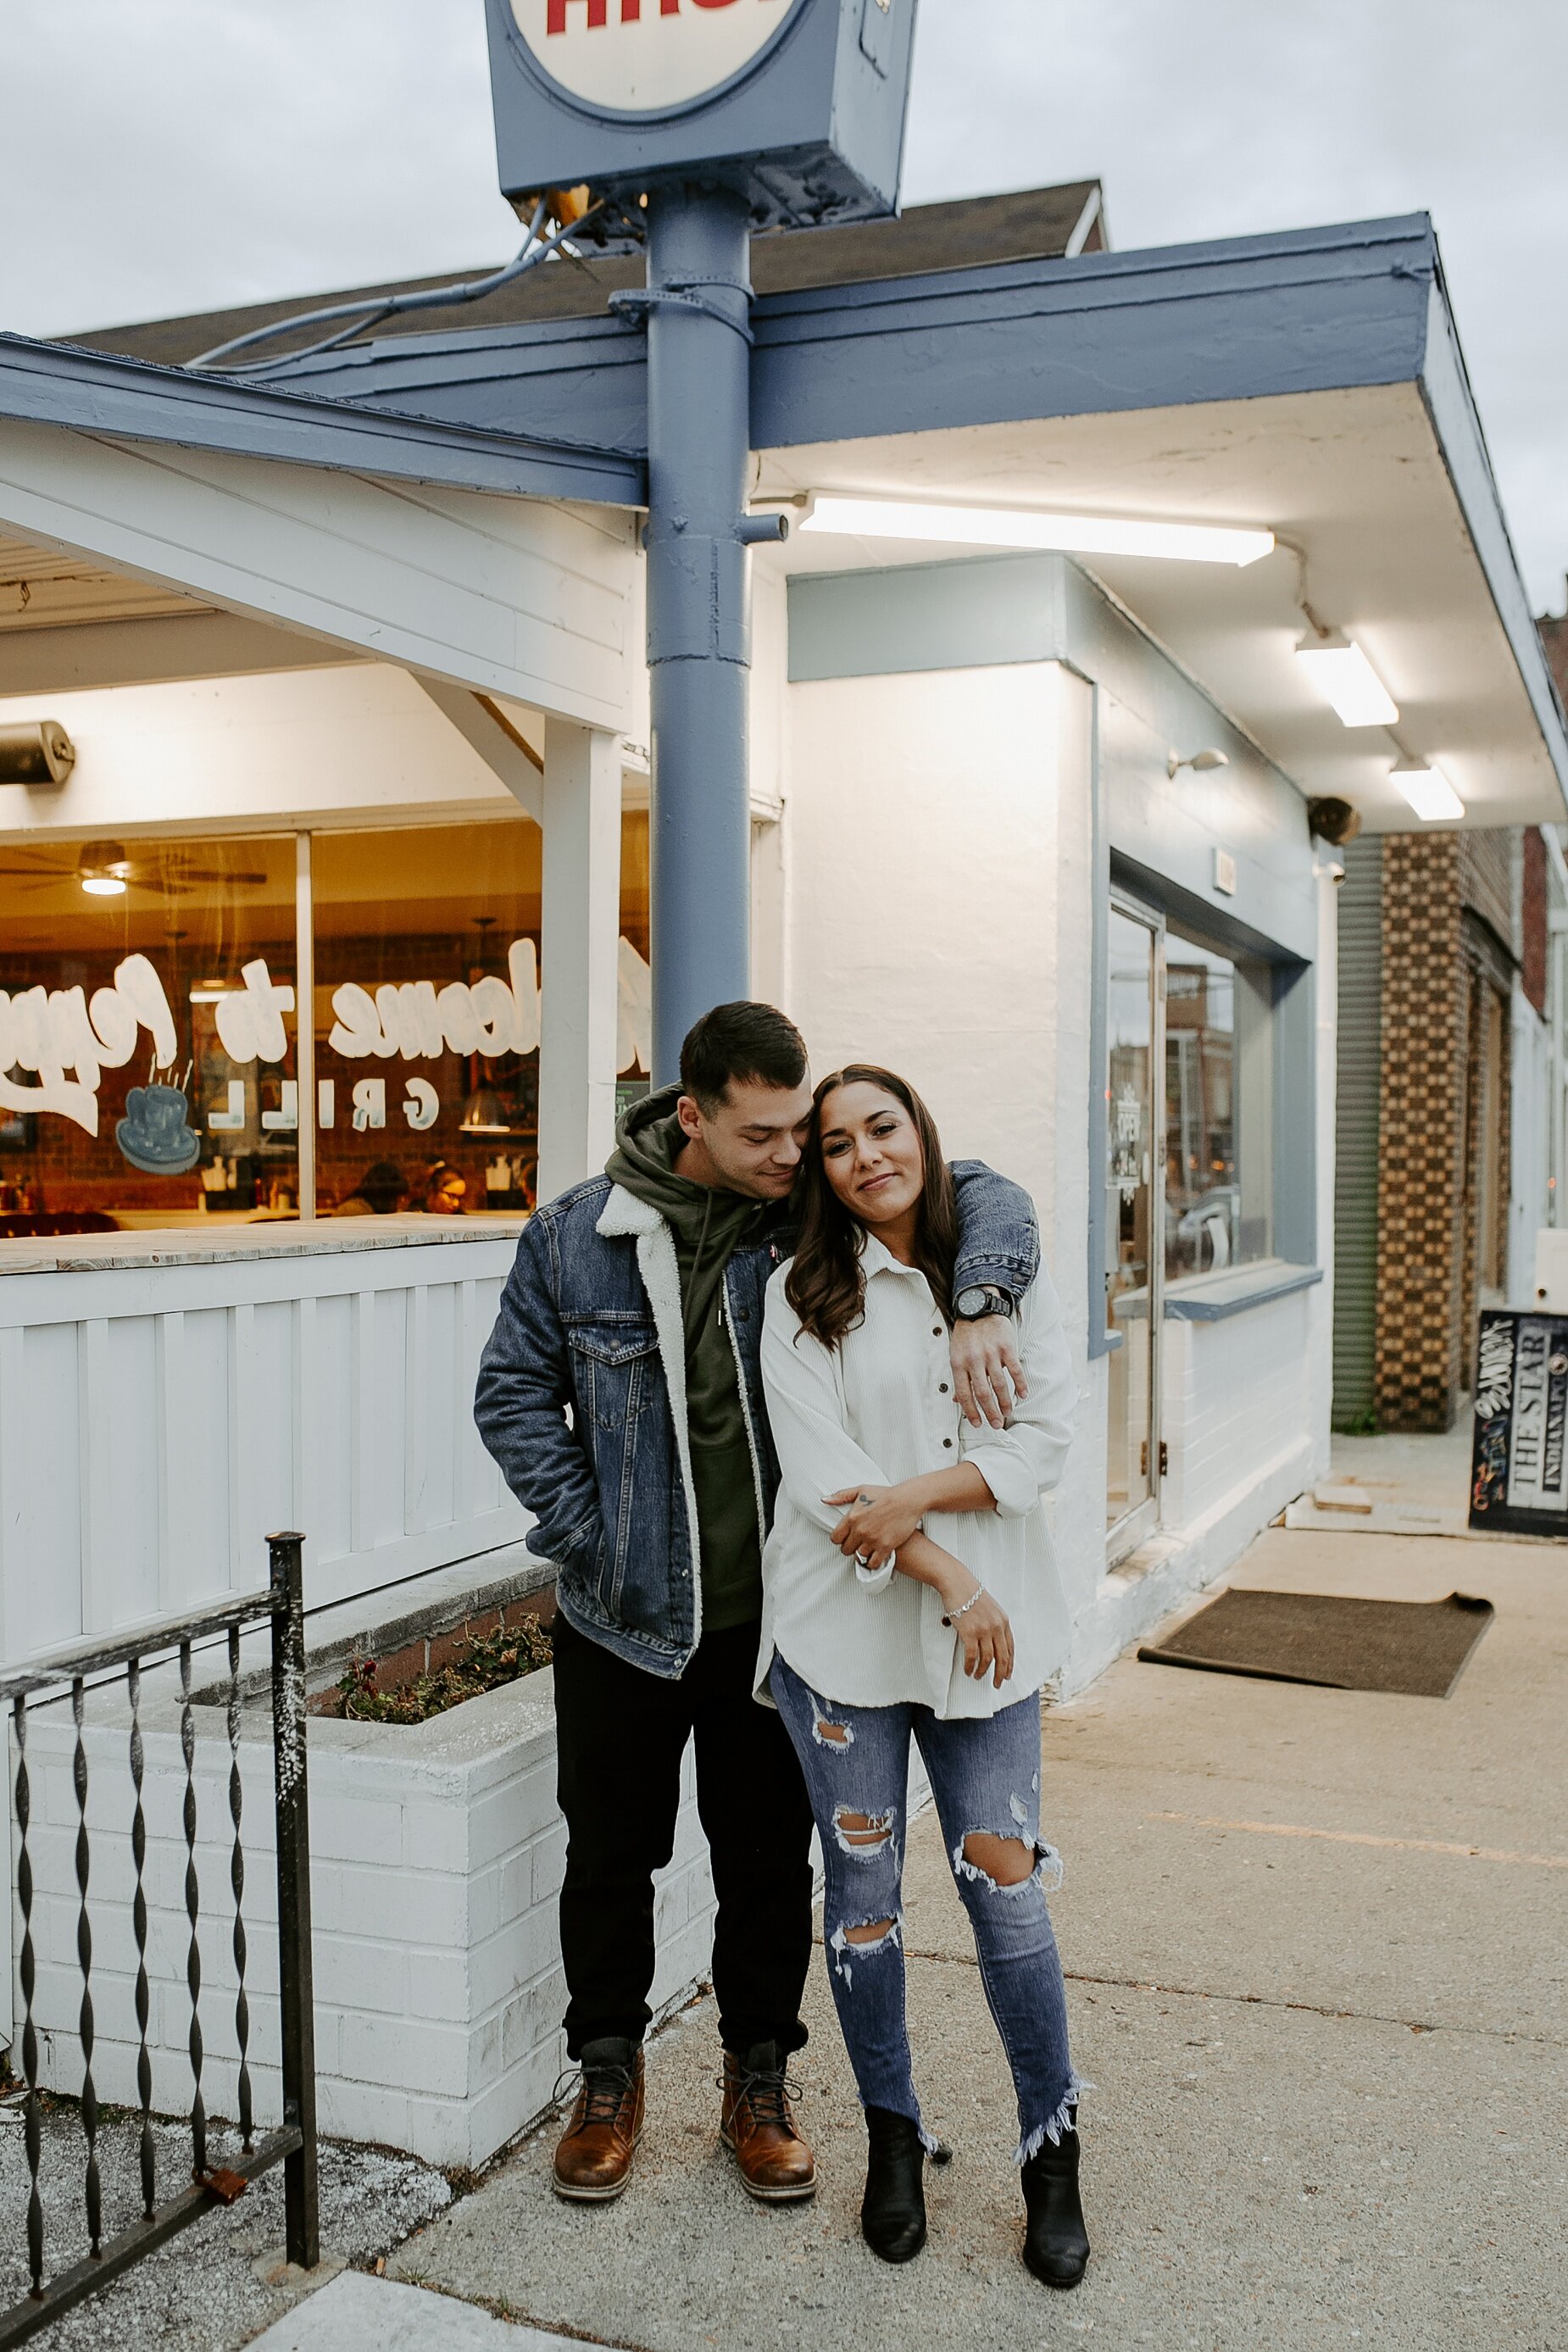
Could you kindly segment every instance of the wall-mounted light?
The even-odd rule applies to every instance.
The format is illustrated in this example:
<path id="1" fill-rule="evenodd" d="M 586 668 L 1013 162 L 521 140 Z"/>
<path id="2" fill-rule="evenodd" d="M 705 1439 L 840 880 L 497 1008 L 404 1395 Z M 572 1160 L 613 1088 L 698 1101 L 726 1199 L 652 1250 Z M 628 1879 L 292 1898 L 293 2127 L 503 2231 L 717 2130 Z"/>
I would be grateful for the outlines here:
<path id="1" fill-rule="evenodd" d="M 904 541 L 1116 556 L 1140 556 L 1246 566 L 1270 553 L 1276 542 L 1270 530 L 1101 516 L 1043 512 L 1027 509 L 963 506 L 818 494 L 798 528 L 803 531 Z"/>
<path id="2" fill-rule="evenodd" d="M 76 761 L 76 750 L 65 729 L 55 720 L 47 720 L 0 727 L 0 782 L 30 785 L 58 785 L 66 780 Z"/>
<path id="3" fill-rule="evenodd" d="M 1183 768 L 1189 768 L 1197 772 L 1208 772 L 1229 766 L 1228 755 L 1217 748 L 1208 747 L 1184 757 L 1173 748 L 1167 752 L 1167 775 L 1173 780 Z"/>
<path id="4" fill-rule="evenodd" d="M 1346 728 L 1397 725 L 1400 712 L 1360 646 L 1336 629 L 1304 636 L 1296 648 L 1297 657 L 1316 690 L 1331 706 Z"/>
<path id="5" fill-rule="evenodd" d="M 1310 800 L 1306 808 L 1310 835 L 1335 847 L 1342 847 L 1360 835 L 1363 821 L 1360 813 L 1352 804 L 1341 798 L 1323 796 Z"/>
<path id="6" fill-rule="evenodd" d="M 1425 759 L 1408 757 L 1401 759 L 1391 771 L 1392 781 L 1417 816 L 1426 824 L 1460 820 L 1466 814 L 1465 804 L 1440 768 Z"/>

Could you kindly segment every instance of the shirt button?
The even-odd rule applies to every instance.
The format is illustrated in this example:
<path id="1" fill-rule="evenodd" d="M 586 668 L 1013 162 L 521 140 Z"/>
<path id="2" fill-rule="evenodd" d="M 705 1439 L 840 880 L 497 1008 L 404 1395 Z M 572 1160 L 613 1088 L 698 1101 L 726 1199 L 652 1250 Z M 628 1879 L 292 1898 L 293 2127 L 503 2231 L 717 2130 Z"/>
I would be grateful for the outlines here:
<path id="1" fill-rule="evenodd" d="M 943 1440 L 944 1448 L 949 1449 L 952 1448 L 954 1442 L 952 1437 L 948 1437 Z"/>
<path id="2" fill-rule="evenodd" d="M 940 1384 L 940 1392 L 944 1395 L 949 1393 L 949 1383 L 944 1381 Z"/>
<path id="3" fill-rule="evenodd" d="M 942 1327 L 933 1327 L 933 1338 L 940 1339 L 942 1335 Z"/>

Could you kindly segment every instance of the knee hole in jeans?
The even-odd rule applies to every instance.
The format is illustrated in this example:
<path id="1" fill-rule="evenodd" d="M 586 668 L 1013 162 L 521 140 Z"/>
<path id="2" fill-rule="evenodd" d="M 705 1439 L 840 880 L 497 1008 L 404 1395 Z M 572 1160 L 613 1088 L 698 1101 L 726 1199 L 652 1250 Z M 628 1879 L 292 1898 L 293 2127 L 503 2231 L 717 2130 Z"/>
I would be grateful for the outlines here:
<path id="1" fill-rule="evenodd" d="M 885 1852 L 890 1843 L 897 1816 L 896 1807 L 879 1814 L 860 1812 L 841 1805 L 835 1808 L 834 1825 L 837 1843 L 845 1853 L 864 1858 Z"/>
<path id="2" fill-rule="evenodd" d="M 1018 1838 L 1005 1838 L 991 1832 L 972 1832 L 962 1841 L 962 1858 L 972 1869 L 996 1886 L 1018 1886 L 1033 1875 L 1037 1866 L 1038 1857 L 1035 1846 Z"/>

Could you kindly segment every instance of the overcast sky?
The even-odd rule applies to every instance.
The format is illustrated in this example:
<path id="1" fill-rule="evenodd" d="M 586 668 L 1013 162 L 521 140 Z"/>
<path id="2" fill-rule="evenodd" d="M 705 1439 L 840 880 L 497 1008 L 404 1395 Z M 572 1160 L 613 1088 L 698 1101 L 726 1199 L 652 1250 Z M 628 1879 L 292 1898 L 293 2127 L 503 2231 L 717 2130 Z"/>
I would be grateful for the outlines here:
<path id="1" fill-rule="evenodd" d="M 1568 540 L 1568 0 L 922 0 L 905 196 L 917 202 L 1100 175 L 1118 249 L 1428 209 L 1436 217 L 1462 337 L 1518 549 L 1537 609 L 1562 610 Z M 493 262 L 517 243 L 516 223 L 496 192 L 481 0 L 5 0 L 0 9 L 0 87 L 6 94 L 0 264 L 0 328 L 43 335 Z"/>

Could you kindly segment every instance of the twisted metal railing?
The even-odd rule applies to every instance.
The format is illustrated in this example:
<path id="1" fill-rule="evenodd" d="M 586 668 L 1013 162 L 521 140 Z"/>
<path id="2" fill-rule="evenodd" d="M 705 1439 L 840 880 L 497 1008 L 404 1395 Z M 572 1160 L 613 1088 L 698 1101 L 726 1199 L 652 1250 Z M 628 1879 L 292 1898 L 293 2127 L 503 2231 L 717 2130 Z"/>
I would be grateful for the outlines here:
<path id="1" fill-rule="evenodd" d="M 23 2132 L 30 2182 L 26 2223 L 31 2293 L 0 2315 L 0 2349 L 23 2342 L 219 2204 L 232 2204 L 261 2172 L 284 2164 L 287 2260 L 308 2270 L 319 2262 L 301 1537 L 288 1533 L 269 1538 L 269 1589 L 202 1613 L 156 1623 L 112 1643 L 79 1647 L 0 1678 L 0 1706 L 10 1703 L 16 1754 L 16 1888 L 21 1930 L 17 1974 L 23 2007 L 20 2051 L 26 2092 Z M 35 2020 L 34 1868 L 28 1844 L 33 1801 L 26 1751 L 30 1713 L 42 1696 L 58 1698 L 68 1688 L 76 1737 L 71 1766 L 76 1804 L 77 1955 L 83 1981 L 79 2019 L 87 2255 L 47 2279 L 38 2033 Z M 97 2027 L 93 2001 L 88 1751 L 83 1731 L 86 1685 L 123 1672 L 129 1705 L 135 1979 L 141 2217 L 105 2243 L 93 2057 Z M 177 1651 L 184 1788 L 184 1901 L 189 1925 L 185 1973 L 190 2002 L 189 2051 L 192 2077 L 190 2180 L 158 2204 L 150 2022 L 142 1673 L 148 1659 Z M 233 1958 L 237 1969 L 237 2119 L 242 2148 L 232 2167 L 210 2164 L 203 2087 L 195 1727 L 192 1691 L 193 1645 L 226 1634 Z M 242 1629 L 270 1621 L 283 2127 L 258 2139 L 255 2131 L 245 1929 L 240 1657 Z"/>

